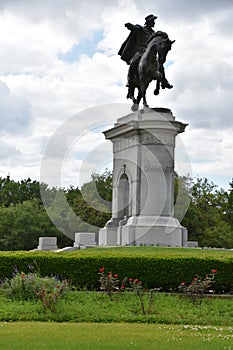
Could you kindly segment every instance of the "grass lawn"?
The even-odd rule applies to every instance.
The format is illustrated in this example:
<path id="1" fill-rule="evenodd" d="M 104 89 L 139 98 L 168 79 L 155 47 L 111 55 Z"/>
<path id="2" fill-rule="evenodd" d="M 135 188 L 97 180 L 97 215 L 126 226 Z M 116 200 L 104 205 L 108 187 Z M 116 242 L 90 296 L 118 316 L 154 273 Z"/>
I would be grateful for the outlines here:
<path id="1" fill-rule="evenodd" d="M 139 324 L 111 323 L 106 324 L 90 323 L 57 323 L 49 322 L 45 323 L 41 322 L 8 322 L 6 323 L 0 323 L 0 349 L 9 350 L 16 350 L 47 349 L 90 350 L 118 349 L 120 350 L 135 349 L 184 350 L 202 350 L 206 349 L 211 350 L 231 350 L 233 342 L 233 328 L 228 327 L 194 326 L 185 326 L 163 325 Z"/>
<path id="2" fill-rule="evenodd" d="M 233 299 L 226 299 L 204 298 L 201 305 L 194 304 L 188 299 L 174 295 L 169 295 L 162 293 L 155 294 L 151 309 L 149 306 L 149 293 L 144 296 L 146 314 L 143 315 L 137 295 L 131 292 L 114 294 L 111 301 L 106 293 L 88 292 L 71 292 L 66 298 L 58 301 L 57 312 L 44 311 L 40 301 L 20 301 L 8 299 L 4 297 L 0 297 L 0 321 L 41 321 L 70 322 L 85 322 L 100 323 L 123 322 L 132 323 L 163 324 L 178 324 L 176 325 L 196 324 L 204 326 L 226 326 L 233 327 Z"/>
<path id="3" fill-rule="evenodd" d="M 143 246 L 122 246 L 120 247 L 98 247 L 90 249 L 77 250 L 65 253 L 72 256 L 80 255 L 84 255 L 85 256 L 98 254 L 100 253 L 106 256 L 110 254 L 111 256 L 127 255 L 131 254 L 134 256 L 140 255 L 144 255 L 142 256 L 153 254 L 165 256 L 170 255 L 180 256 L 179 255 L 183 257 L 183 255 L 187 256 L 210 257 L 223 258 L 227 256 L 233 256 L 233 250 L 217 250 L 197 248 L 190 249 L 190 248 L 165 247 Z M 63 253 L 56 253 L 59 254 L 65 254 Z"/>

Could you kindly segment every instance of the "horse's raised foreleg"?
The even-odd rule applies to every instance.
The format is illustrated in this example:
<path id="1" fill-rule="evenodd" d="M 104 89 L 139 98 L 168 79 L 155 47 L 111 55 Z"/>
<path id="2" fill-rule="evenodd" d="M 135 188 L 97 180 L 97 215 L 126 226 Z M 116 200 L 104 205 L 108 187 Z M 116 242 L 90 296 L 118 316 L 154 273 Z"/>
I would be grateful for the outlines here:
<path id="1" fill-rule="evenodd" d="M 156 83 L 156 89 L 154 91 L 154 95 L 158 95 L 160 90 L 160 80 L 157 80 Z"/>

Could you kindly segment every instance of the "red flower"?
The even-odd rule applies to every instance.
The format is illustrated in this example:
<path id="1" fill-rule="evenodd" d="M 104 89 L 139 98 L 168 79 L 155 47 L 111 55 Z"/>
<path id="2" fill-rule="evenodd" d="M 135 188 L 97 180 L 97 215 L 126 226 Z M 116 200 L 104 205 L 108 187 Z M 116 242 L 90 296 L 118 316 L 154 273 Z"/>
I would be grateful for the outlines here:
<path id="1" fill-rule="evenodd" d="M 198 279 L 196 278 L 192 279 L 195 281 Z"/>
<path id="2" fill-rule="evenodd" d="M 134 283 L 138 283 L 139 281 L 140 280 L 136 279 L 135 278 Z"/>
<path id="3" fill-rule="evenodd" d="M 181 285 L 185 285 L 187 283 L 183 282 L 182 281 Z"/>
<path id="4" fill-rule="evenodd" d="M 129 278 L 129 282 L 133 282 L 133 278 Z"/>
<path id="5" fill-rule="evenodd" d="M 218 270 L 214 269 L 211 271 L 213 274 L 217 272 L 217 271 Z"/>
<path id="6" fill-rule="evenodd" d="M 101 267 L 99 271 L 101 273 L 103 273 L 105 269 L 104 267 Z"/>
<path id="7" fill-rule="evenodd" d="M 114 274 L 113 278 L 114 276 L 114 278 L 118 278 L 118 274 Z"/>
<path id="8" fill-rule="evenodd" d="M 125 287 L 123 284 L 121 287 L 122 290 L 126 288 Z"/>

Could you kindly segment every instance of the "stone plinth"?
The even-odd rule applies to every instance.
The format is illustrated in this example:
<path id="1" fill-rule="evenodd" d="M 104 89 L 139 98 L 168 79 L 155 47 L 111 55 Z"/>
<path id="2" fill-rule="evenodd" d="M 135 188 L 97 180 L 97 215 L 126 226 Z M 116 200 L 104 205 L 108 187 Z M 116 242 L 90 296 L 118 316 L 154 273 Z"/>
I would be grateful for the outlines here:
<path id="1" fill-rule="evenodd" d="M 158 108 L 136 113 L 132 113 L 124 117 L 118 119 L 113 128 L 104 132 L 106 138 L 113 142 L 113 191 L 112 218 L 99 233 L 99 245 L 137 245 L 141 244 L 150 245 L 184 246 L 187 234 L 177 219 L 173 218 L 174 188 L 174 160 L 175 138 L 178 134 L 184 131 L 187 124 L 176 121 L 170 110 L 162 108 Z"/>
<path id="2" fill-rule="evenodd" d="M 74 247 L 78 247 L 82 245 L 87 246 L 95 246 L 96 244 L 95 237 L 95 233 L 90 233 L 78 232 L 80 233 L 75 233 L 75 238 Z"/>
<path id="3" fill-rule="evenodd" d="M 57 242 L 57 237 L 39 237 L 39 244 L 37 249 L 39 250 L 46 251 L 53 251 L 58 249 Z"/>

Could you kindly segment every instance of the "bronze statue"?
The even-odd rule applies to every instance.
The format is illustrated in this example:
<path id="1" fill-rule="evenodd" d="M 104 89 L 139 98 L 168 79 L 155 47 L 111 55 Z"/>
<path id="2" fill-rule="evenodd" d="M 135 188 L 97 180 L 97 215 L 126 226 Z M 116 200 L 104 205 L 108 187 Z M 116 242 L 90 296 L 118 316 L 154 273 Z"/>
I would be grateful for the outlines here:
<path id="1" fill-rule="evenodd" d="M 155 22 L 156 16 L 150 14 L 145 19 L 145 25 L 143 26 L 126 23 L 125 26 L 131 31 L 128 37 L 122 45 L 118 53 L 121 57 L 129 66 L 127 88 L 128 86 L 128 92 L 127 97 L 133 100 L 134 104 L 132 108 L 134 110 L 138 110 L 138 104 L 143 96 L 143 100 L 144 106 L 148 106 L 146 100 L 146 90 L 149 84 L 153 80 L 157 80 L 157 85 L 154 94 L 158 96 L 160 88 L 160 84 L 163 89 L 167 88 L 170 89 L 173 87 L 168 81 L 165 76 L 165 73 L 163 65 L 165 63 L 167 52 L 171 49 L 172 41 L 170 41 L 166 33 L 159 31 L 155 32 L 153 29 Z M 136 100 L 134 97 L 134 91 L 137 86 L 138 92 L 138 96 Z"/>

